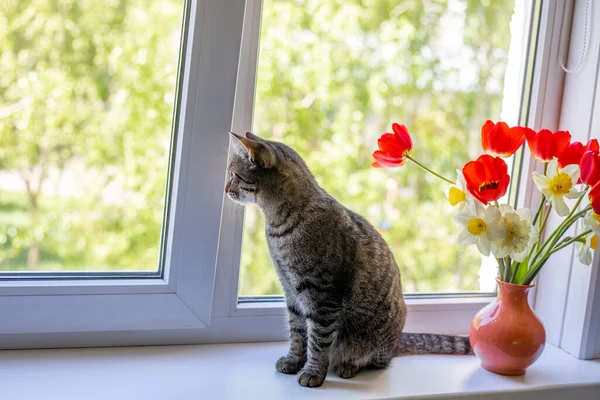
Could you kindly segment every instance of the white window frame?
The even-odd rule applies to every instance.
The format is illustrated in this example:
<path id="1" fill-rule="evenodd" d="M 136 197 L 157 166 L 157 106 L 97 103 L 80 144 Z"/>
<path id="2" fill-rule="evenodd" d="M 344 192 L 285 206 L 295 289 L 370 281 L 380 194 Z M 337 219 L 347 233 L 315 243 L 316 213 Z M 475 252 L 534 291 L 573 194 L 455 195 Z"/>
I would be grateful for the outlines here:
<path id="1" fill-rule="evenodd" d="M 262 0 L 189 0 L 186 9 L 187 39 L 184 43 L 184 56 L 176 139 L 172 191 L 174 200 L 168 212 L 168 232 L 164 278 L 72 280 L 0 281 L 0 348 L 25 348 L 200 343 L 282 340 L 286 338 L 284 319 L 285 307 L 283 301 L 238 303 L 238 291 L 243 215 L 244 210 L 226 199 L 223 193 L 229 131 L 243 132 L 251 130 Z M 542 2 L 535 66 L 535 76 L 528 114 L 530 127 L 558 127 L 564 78 L 556 61 L 559 27 L 564 6 L 562 2 Z M 407 297 L 409 313 L 405 330 L 464 335 L 475 313 L 493 299 L 489 297 L 458 296 L 437 298 Z M 598 257 L 593 268 L 595 283 L 589 285 L 582 329 L 562 329 L 563 321 L 558 322 L 566 348 L 580 336 L 590 343 L 599 337 L 598 331 L 589 327 L 600 322 L 589 315 L 592 310 L 600 311 L 598 289 Z M 554 280 L 545 271 L 538 285 L 535 305 L 550 330 L 549 343 L 561 344 L 553 339 L 554 325 L 546 321 L 544 310 L 546 288 L 552 288 Z M 519 186 L 518 204 L 538 204 L 530 180 L 523 179 Z M 579 270 L 574 265 L 570 283 L 574 286 L 589 281 L 575 279 Z M 571 296 L 565 302 L 569 310 L 580 304 Z M 533 162 L 524 158 L 523 172 L 532 170 Z M 580 314 L 565 312 L 565 322 Z M 577 357 L 587 357 L 594 352 L 578 352 Z"/>
<path id="2" fill-rule="evenodd" d="M 172 176 L 173 199 L 169 211 L 164 278 L 141 279 L 0 281 L 0 348 L 80 346 L 130 344 L 171 343 L 198 340 L 210 324 L 220 217 L 221 206 L 226 164 L 226 153 L 214 149 L 227 149 L 231 124 L 241 32 L 244 14 L 244 2 L 239 0 L 202 0 L 186 2 L 185 22 L 186 29 L 180 102 L 177 122 L 174 170 Z M 213 174 L 206 171 L 222 171 Z"/>

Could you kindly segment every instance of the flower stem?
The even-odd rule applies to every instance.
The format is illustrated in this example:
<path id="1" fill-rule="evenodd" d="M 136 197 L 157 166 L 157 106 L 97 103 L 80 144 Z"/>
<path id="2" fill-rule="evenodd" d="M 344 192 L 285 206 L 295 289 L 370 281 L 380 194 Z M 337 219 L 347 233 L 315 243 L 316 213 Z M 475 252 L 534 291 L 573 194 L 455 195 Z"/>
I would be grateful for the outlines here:
<path id="1" fill-rule="evenodd" d="M 521 263 L 516 263 L 518 262 L 513 261 L 511 266 L 512 272 L 512 274 L 510 278 L 510 283 L 514 283 L 515 279 L 516 279 L 517 273 L 521 265 Z M 514 265 L 514 269 L 513 267 Z"/>
<path id="2" fill-rule="evenodd" d="M 504 259 L 496 257 L 496 260 L 498 264 L 499 271 L 499 276 L 500 280 L 505 281 L 504 274 L 505 276 L 505 272 Z"/>
<path id="3" fill-rule="evenodd" d="M 545 228 L 550 214 L 552 209 L 552 205 L 551 204 L 548 208 L 547 212 L 544 217 L 543 220 L 540 225 L 538 231 L 540 234 L 540 238 L 541 238 L 541 235 Z M 541 239 L 540 239 L 538 241 L 538 246 L 540 245 L 541 241 Z"/>
<path id="4" fill-rule="evenodd" d="M 411 157 L 410 156 L 406 156 L 407 159 L 411 161 L 423 170 L 432 174 L 438 178 L 452 185 L 456 183 L 452 181 L 433 171 Z"/>
<path id="5" fill-rule="evenodd" d="M 580 240 L 593 231 L 589 230 L 585 232 L 572 238 L 567 240 L 563 243 L 555 248 L 547 252 L 543 259 L 532 269 L 533 273 L 528 275 L 524 281 L 524 285 L 529 285 L 541 270 L 544 265 L 551 256 L 555 253 L 561 250 L 575 242 Z"/>
<path id="6" fill-rule="evenodd" d="M 510 256 L 507 256 L 504 261 L 505 261 L 505 280 L 506 282 L 510 282 L 511 277 L 512 273 L 512 260 Z"/>
<path id="7" fill-rule="evenodd" d="M 549 251 L 553 248 L 564 234 L 579 218 L 587 213 L 591 208 L 591 206 L 587 206 L 581 211 L 573 215 L 571 215 L 576 208 L 580 203 L 581 197 L 572 211 L 563 222 L 564 225 L 559 225 L 560 231 L 558 235 L 555 235 L 550 245 Z"/>
<path id="8" fill-rule="evenodd" d="M 552 255 L 553 254 L 575 242 L 578 241 L 586 236 L 592 232 L 592 230 L 588 230 L 566 241 L 558 246 L 554 249 L 549 252 L 548 256 Z"/>
<path id="9" fill-rule="evenodd" d="M 590 209 L 590 206 L 585 207 L 583 210 L 574 214 L 574 212 L 580 204 L 585 192 L 580 197 L 576 204 L 564 220 L 555 230 L 536 253 L 529 265 L 531 266 L 523 280 L 523 284 L 529 284 L 539 272 L 551 255 L 574 242 L 575 241 L 580 238 L 579 236 L 573 239 L 570 239 L 564 243 L 553 249 L 557 242 L 576 221 Z M 540 258 L 540 257 L 549 244 L 549 247 L 545 254 Z"/>
<path id="10" fill-rule="evenodd" d="M 566 231 L 578 218 L 585 211 L 587 211 L 587 207 L 582 211 L 574 215 L 573 215 L 583 199 L 585 195 L 585 190 L 579 198 L 575 205 L 571 210 L 565 219 L 555 230 L 541 246 L 537 251 L 534 256 L 530 264 L 532 267 L 549 243 L 550 245 L 550 250 L 562 236 Z M 542 233 L 540 231 L 540 236 Z"/>
<path id="11" fill-rule="evenodd" d="M 524 279 L 522 284 L 525 285 L 530 285 L 533 280 L 541 270 L 541 269 L 547 261 L 550 258 L 545 258 L 544 260 L 540 262 L 538 266 L 535 268 L 535 272 L 528 278 L 527 277 Z"/>
<path id="12" fill-rule="evenodd" d="M 543 211 L 543 208 L 545 201 L 546 200 L 544 195 L 542 195 L 541 201 L 538 209 L 534 217 L 532 224 L 535 225 L 536 223 Z"/>
<path id="13" fill-rule="evenodd" d="M 538 239 L 532 246 L 526 258 L 528 265 L 533 265 L 528 261 L 532 260 L 533 253 L 539 250 L 542 244 L 543 230 L 545 227 L 553 205 L 550 205 L 543 221 L 540 225 L 540 227 L 538 230 Z M 542 203 L 539 208 L 538 213 L 533 221 L 533 225 L 535 226 L 536 220 L 542 210 L 544 202 L 544 197 L 542 197 Z"/>
<path id="14" fill-rule="evenodd" d="M 541 201 L 537 211 L 534 217 L 532 224 L 535 225 L 537 221 L 543 213 L 543 210 L 546 199 L 543 193 L 541 193 Z M 548 163 L 544 164 L 544 175 L 546 175 L 547 171 Z"/>

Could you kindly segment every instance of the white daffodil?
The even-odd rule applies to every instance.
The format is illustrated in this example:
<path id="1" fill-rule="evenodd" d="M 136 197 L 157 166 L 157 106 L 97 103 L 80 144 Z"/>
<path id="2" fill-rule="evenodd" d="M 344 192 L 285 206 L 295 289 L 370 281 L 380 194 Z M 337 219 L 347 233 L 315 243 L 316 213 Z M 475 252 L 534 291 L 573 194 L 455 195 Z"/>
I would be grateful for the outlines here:
<path id="1" fill-rule="evenodd" d="M 588 234 L 579 241 L 575 242 L 577 256 L 580 262 L 585 265 L 591 265 L 593 260 L 592 251 L 590 250 L 595 250 L 598 246 L 599 242 L 599 238 L 595 231 Z M 580 224 L 580 231 L 585 229 L 585 221 Z"/>
<path id="2" fill-rule="evenodd" d="M 456 222 L 464 228 L 460 233 L 457 242 L 463 244 L 476 244 L 480 253 L 486 256 L 490 254 L 492 242 L 503 238 L 505 234 L 498 222 L 501 218 L 501 214 L 498 208 L 493 205 L 489 205 L 486 209 L 480 202 L 472 202 L 467 212 L 458 213 L 455 217 Z"/>
<path id="3" fill-rule="evenodd" d="M 600 236 L 600 215 L 596 214 L 593 210 L 590 210 L 585 216 L 583 219 L 583 223 L 585 228 L 588 229 L 592 229 L 595 234 Z"/>
<path id="4" fill-rule="evenodd" d="M 568 165 L 558 171 L 556 159 L 553 159 L 548 165 L 547 175 L 543 175 L 533 171 L 533 180 L 538 188 L 551 203 L 559 216 L 565 216 L 569 213 L 569 209 L 564 200 L 565 197 L 571 199 L 579 197 L 580 193 L 575 189 L 575 185 L 579 178 L 580 174 L 579 166 L 575 164 Z"/>
<path id="5" fill-rule="evenodd" d="M 531 211 L 526 208 L 515 210 L 509 205 L 504 204 L 500 206 L 501 217 L 499 223 L 504 233 L 504 238 L 493 243 L 493 253 L 496 257 L 501 258 L 508 256 L 515 261 L 520 262 L 524 261 L 531 247 L 538 239 L 538 232 L 536 227 L 532 223 L 532 218 Z"/>
<path id="6" fill-rule="evenodd" d="M 466 183 L 465 179 L 461 170 L 457 170 L 457 177 L 456 184 L 451 186 L 446 192 L 446 195 L 451 206 L 457 208 L 459 212 L 466 212 L 470 202 L 474 199 L 466 188 Z"/>

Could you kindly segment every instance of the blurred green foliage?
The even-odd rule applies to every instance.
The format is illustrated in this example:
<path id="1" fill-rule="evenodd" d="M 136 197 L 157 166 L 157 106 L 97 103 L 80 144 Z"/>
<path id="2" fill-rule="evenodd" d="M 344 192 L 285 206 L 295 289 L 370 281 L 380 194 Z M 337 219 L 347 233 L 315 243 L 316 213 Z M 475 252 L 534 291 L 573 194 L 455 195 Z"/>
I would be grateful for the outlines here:
<path id="1" fill-rule="evenodd" d="M 264 0 L 254 120 L 254 133 L 287 143 L 299 151 L 323 187 L 347 207 L 361 214 L 378 227 L 391 247 L 402 272 L 404 288 L 408 292 L 479 291 L 478 273 L 481 262 L 476 249 L 454 244 L 458 231 L 444 193 L 445 187 L 412 165 L 394 170 L 377 170 L 370 167 L 377 137 L 390 129 L 393 120 L 407 125 L 415 143 L 413 156 L 435 170 L 455 180 L 455 169 L 480 152 L 480 127 L 486 119 L 499 119 L 502 103 L 502 89 L 510 42 L 509 24 L 513 13 L 514 0 L 480 2 L 468 0 L 366 0 L 346 1 L 324 0 Z M 243 243 L 240 293 L 245 295 L 276 294 L 282 291 L 269 258 L 264 236 L 264 220 L 256 208 L 247 207 Z M 466 65 L 472 69 L 466 79 L 461 67 Z M 456 63 L 448 63 L 448 56 L 462 58 Z"/>
<path id="2" fill-rule="evenodd" d="M 131 269 L 156 270 L 158 261 L 159 245 L 182 17 L 183 1 L 149 2 L 141 0 L 26 0 L 5 0 L 0 7 L 0 171 L 0 223 L 0 270 Z M 63 187 L 53 188 L 61 178 L 80 174 L 74 196 L 59 195 Z"/>
<path id="3" fill-rule="evenodd" d="M 352 210 L 362 214 L 378 227 L 392 248 L 402 271 L 406 292 L 478 290 L 479 255 L 473 250 L 453 244 L 457 231 L 441 185 L 410 165 L 400 170 L 376 170 L 370 167 L 377 137 L 395 121 L 408 125 L 415 142 L 414 156 L 450 177 L 455 177 L 454 169 L 479 152 L 479 128 L 486 118 L 499 118 L 510 37 L 509 24 L 515 0 L 482 1 L 466 0 L 264 0 L 254 124 L 255 133 L 287 143 L 300 152 L 324 188 Z M 157 268 L 183 5 L 183 0 L 154 1 L 132 0 L 4 0 L 0 8 L 0 251 L 0 270 L 153 270 Z M 264 222 L 257 208 L 246 209 L 240 294 L 280 294 L 281 290 L 264 242 Z M 442 55 L 450 37 L 460 39 L 461 55 L 470 68 L 467 80 L 459 63 L 448 63 Z M 52 185 L 78 172 L 84 176 L 68 196 Z M 9 188 L 6 178 L 16 179 L 20 192 Z M 448 27 L 460 26 L 458 34 Z"/>

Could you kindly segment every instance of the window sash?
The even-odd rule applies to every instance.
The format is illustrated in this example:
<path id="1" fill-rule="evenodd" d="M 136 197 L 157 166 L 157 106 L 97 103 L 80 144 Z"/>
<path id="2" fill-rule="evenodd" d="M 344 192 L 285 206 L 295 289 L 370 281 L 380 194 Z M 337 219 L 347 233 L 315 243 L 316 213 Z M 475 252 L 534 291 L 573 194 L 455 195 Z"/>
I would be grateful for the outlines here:
<path id="1" fill-rule="evenodd" d="M 217 269 L 215 299 L 213 315 L 220 317 L 243 315 L 248 316 L 274 312 L 277 307 L 273 304 L 267 306 L 259 300 L 265 296 L 240 296 L 239 291 L 244 213 L 244 209 L 225 198 L 219 244 L 219 251 Z M 262 7 L 262 0 L 247 0 L 241 47 L 236 98 L 234 109 L 233 125 L 234 132 L 247 132 L 252 130 L 253 114 L 255 99 L 256 75 L 257 75 Z M 419 299 L 430 298 L 438 299 L 437 304 L 453 304 L 454 299 L 466 297 L 479 297 L 480 308 L 487 304 L 485 300 L 495 297 L 495 293 L 478 292 L 474 293 L 457 292 L 457 293 L 405 294 L 405 298 L 416 304 L 420 303 Z M 520 119 L 524 123 L 534 104 L 529 101 L 520 112 Z M 511 188 L 510 201 L 513 202 L 524 191 L 520 182 L 517 187 Z M 283 296 L 270 296 L 273 301 L 278 301 L 281 310 L 277 313 L 282 314 L 285 307 Z M 530 44 L 532 50 L 527 56 L 534 60 L 537 49 L 534 39 Z M 522 165 L 521 159 L 524 154 L 516 154 L 515 169 Z M 533 8 L 532 16 L 537 11 L 539 16 L 540 1 Z M 530 88 L 524 81 L 524 86 L 529 90 L 523 94 L 523 99 L 527 98 Z M 258 301 L 253 305 L 249 304 L 253 297 Z"/>
<path id="2" fill-rule="evenodd" d="M 223 188 L 226 164 L 224 153 L 213 150 L 227 148 L 232 118 L 240 40 L 244 13 L 244 2 L 239 0 L 189 0 L 185 6 L 184 35 L 178 104 L 180 108 L 175 140 L 172 196 L 166 229 L 169 233 L 165 251 L 165 269 L 163 278 L 112 280 L 26 280 L 17 282 L 13 279 L 0 282 L 0 348 L 11 348 L 29 345 L 39 347 L 51 346 L 64 333 L 86 335 L 91 332 L 112 332 L 106 344 L 116 343 L 134 331 L 156 331 L 156 338 L 176 343 L 179 333 L 201 331 L 209 326 L 213 293 Z M 84 339 L 72 343 L 86 344 Z M 224 171 L 215 174 L 205 171 Z"/>

